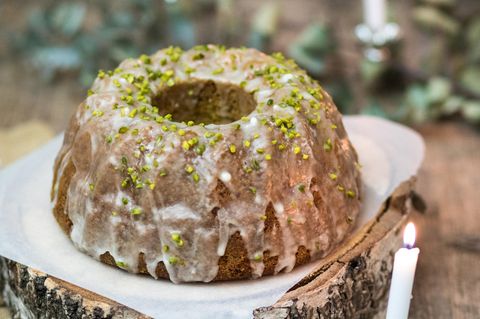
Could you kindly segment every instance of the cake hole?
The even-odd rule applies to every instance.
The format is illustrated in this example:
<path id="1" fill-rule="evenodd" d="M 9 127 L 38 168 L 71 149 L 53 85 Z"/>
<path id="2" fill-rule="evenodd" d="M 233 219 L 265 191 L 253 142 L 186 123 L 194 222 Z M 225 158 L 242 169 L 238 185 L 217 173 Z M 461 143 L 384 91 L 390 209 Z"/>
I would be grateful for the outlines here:
<path id="1" fill-rule="evenodd" d="M 152 105 L 158 107 L 159 111 L 161 115 L 171 114 L 174 121 L 179 122 L 184 122 L 193 121 L 197 124 L 201 123 L 208 124 L 227 124 L 236 121 L 249 114 L 255 109 L 256 103 L 252 95 L 237 85 L 209 80 L 197 80 L 189 82 L 181 82 L 165 89 L 152 99 Z"/>

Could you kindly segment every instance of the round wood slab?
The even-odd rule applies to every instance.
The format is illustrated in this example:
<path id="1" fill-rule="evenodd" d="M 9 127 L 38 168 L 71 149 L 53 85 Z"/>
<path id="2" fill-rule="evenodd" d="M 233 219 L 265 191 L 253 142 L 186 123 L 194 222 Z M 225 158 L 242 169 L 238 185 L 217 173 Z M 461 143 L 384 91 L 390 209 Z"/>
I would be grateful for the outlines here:
<path id="1" fill-rule="evenodd" d="M 321 261 L 316 269 L 302 279 L 278 300 L 275 304 L 253 310 L 253 317 L 257 319 L 286 318 L 384 318 L 394 254 L 403 241 L 401 232 L 411 210 L 411 201 L 415 179 L 413 178 L 399 186 L 384 203 L 376 217 L 364 226 L 353 236 L 344 242 L 337 250 Z M 114 301 L 34 269 L 7 259 L 0 257 L 0 284 L 6 303 L 10 306 L 15 318 L 70 318 L 131 318 L 144 319 L 149 317 Z"/>

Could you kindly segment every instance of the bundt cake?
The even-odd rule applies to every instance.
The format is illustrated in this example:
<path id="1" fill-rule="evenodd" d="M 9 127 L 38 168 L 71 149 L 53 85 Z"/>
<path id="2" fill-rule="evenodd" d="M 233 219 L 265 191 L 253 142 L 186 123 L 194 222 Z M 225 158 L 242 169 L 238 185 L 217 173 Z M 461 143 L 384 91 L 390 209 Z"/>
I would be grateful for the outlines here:
<path id="1" fill-rule="evenodd" d="M 253 278 L 290 271 L 296 266 L 323 257 L 339 244 L 352 227 L 360 208 L 360 180 L 356 153 L 348 138 L 340 115 L 328 94 L 292 61 L 277 53 L 270 56 L 253 49 L 203 45 L 184 51 L 173 46 L 149 56 L 125 60 L 113 71 L 100 71 L 85 101 L 80 104 L 65 133 L 64 141 L 55 162 L 52 191 L 53 213 L 60 226 L 79 250 L 105 263 L 135 273 L 141 273 L 178 282 L 227 280 Z"/>

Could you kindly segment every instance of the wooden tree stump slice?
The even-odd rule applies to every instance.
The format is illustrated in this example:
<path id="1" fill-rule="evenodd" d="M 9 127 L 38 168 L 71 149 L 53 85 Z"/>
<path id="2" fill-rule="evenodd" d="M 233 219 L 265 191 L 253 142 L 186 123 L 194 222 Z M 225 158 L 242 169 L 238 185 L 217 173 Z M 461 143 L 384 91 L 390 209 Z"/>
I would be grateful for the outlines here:
<path id="1" fill-rule="evenodd" d="M 253 315 L 255 319 L 313 318 L 384 318 L 394 254 L 403 241 L 401 231 L 407 220 L 411 209 L 411 201 L 415 179 L 413 178 L 399 186 L 385 202 L 375 218 L 365 225 L 334 252 L 322 261 L 315 270 L 303 278 L 278 300 L 275 304 L 254 310 Z M 11 308 L 14 318 L 74 318 L 131 318 L 144 319 L 149 317 L 114 301 L 44 273 L 2 257 L 0 257 L 0 284 L 5 301 Z"/>

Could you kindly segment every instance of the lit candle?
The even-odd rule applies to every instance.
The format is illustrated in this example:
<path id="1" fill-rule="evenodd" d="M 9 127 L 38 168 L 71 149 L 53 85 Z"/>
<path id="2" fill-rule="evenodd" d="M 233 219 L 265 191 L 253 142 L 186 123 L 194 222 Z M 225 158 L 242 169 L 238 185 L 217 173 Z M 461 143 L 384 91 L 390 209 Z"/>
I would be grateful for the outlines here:
<path id="1" fill-rule="evenodd" d="M 404 232 L 404 247 L 398 250 L 395 255 L 392 278 L 389 295 L 388 305 L 386 319 L 404 319 L 408 318 L 409 309 L 416 266 L 419 252 L 419 248 L 414 248 L 415 238 L 415 228 L 413 223 L 408 223 Z"/>
<path id="2" fill-rule="evenodd" d="M 363 0 L 363 11 L 364 15 L 365 23 L 371 30 L 375 31 L 380 30 L 385 26 L 386 20 L 386 0 Z"/>

